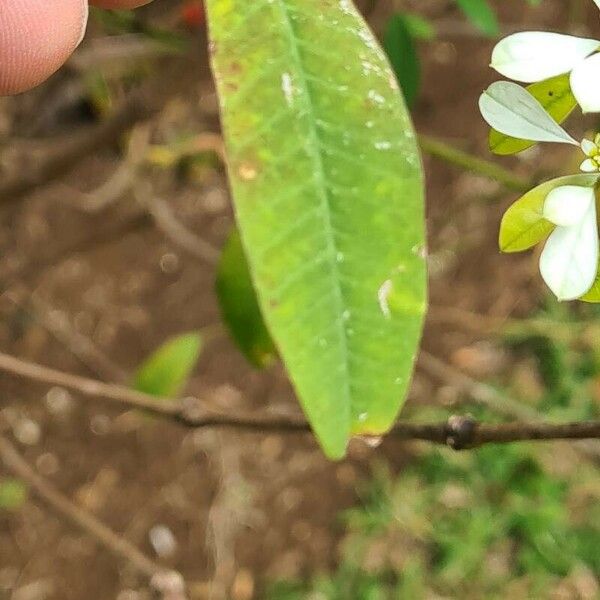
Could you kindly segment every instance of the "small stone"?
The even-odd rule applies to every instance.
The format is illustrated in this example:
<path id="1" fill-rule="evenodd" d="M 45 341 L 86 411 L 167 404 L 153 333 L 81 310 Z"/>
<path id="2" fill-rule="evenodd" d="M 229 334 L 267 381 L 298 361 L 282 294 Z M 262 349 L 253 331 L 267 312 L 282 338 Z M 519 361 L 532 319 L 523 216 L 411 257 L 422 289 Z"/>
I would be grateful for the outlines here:
<path id="1" fill-rule="evenodd" d="M 90 428 L 92 432 L 96 435 L 104 435 L 108 434 L 111 428 L 111 421 L 109 417 L 105 415 L 98 414 L 93 416 L 90 420 Z"/>
<path id="2" fill-rule="evenodd" d="M 157 555 L 162 558 L 171 556 L 177 551 L 177 542 L 173 533 L 166 525 L 155 525 L 149 532 L 149 539 Z"/>
<path id="3" fill-rule="evenodd" d="M 62 415 L 70 411 L 73 405 L 73 400 L 70 392 L 64 388 L 57 386 L 51 388 L 48 391 L 45 398 L 47 407 L 50 413 L 57 415 Z"/>
<path id="4" fill-rule="evenodd" d="M 36 445 L 39 443 L 41 436 L 41 429 L 38 423 L 28 418 L 22 418 L 15 423 L 13 430 L 15 438 L 22 444 L 31 446 Z"/>

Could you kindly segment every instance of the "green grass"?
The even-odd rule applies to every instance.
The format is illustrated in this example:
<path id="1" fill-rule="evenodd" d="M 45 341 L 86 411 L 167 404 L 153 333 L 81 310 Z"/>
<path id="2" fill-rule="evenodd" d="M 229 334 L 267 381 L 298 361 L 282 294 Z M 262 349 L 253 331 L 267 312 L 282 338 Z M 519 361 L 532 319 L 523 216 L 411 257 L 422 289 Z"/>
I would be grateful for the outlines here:
<path id="1" fill-rule="evenodd" d="M 382 600 L 427 598 L 434 594 L 455 598 L 507 598 L 510 589 L 514 590 L 512 598 L 549 598 L 560 581 L 579 572 L 600 573 L 600 508 L 597 475 L 589 465 L 581 463 L 570 476 L 559 477 L 546 471 L 532 449 L 523 445 L 489 447 L 467 454 L 454 454 L 448 450 L 432 450 L 398 477 L 392 477 L 385 466 L 378 466 L 359 506 L 346 512 L 342 516 L 346 531 L 342 546 L 342 559 L 336 572 L 316 576 L 307 583 L 281 582 L 272 587 L 270 598 L 280 600 L 320 599 L 335 600 Z"/>
<path id="2" fill-rule="evenodd" d="M 446 449 L 429 448 L 409 468 L 394 476 L 384 463 L 375 465 L 370 481 L 360 491 L 360 504 L 341 515 L 345 533 L 340 548 L 340 562 L 333 572 L 314 574 L 305 582 L 276 582 L 266 596 L 272 600 L 418 600 L 422 598 L 500 599 L 600 598 L 600 491 L 597 469 L 588 461 L 558 445 L 515 444 L 485 447 L 476 451 L 456 453 Z M 554 303 L 534 318 L 547 320 L 551 326 L 525 328 L 504 338 L 516 360 L 527 359 L 535 365 L 543 386 L 533 405 L 550 419 L 573 419 L 598 418 L 598 399 L 594 387 L 600 379 L 600 366 L 596 330 L 598 308 L 581 306 L 576 315 Z M 515 393 L 510 371 L 503 378 L 504 387 Z M 479 409 L 476 413 L 483 420 L 492 420 L 496 417 Z M 587 597 L 577 586 L 587 581 Z"/>

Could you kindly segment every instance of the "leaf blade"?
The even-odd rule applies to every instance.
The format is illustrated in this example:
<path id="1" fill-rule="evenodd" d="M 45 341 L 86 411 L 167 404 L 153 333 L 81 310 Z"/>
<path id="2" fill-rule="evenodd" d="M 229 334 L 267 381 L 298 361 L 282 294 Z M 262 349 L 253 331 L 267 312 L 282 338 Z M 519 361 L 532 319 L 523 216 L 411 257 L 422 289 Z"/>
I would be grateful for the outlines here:
<path id="1" fill-rule="evenodd" d="M 248 266 L 238 231 L 234 229 L 230 234 L 222 253 L 218 266 L 216 283 L 217 295 L 223 319 L 236 343 L 251 364 L 258 368 L 267 367 L 276 357 L 276 349 L 264 322 L 253 286 Z"/>
<path id="2" fill-rule="evenodd" d="M 182 391 L 196 364 L 202 350 L 203 340 L 200 332 L 192 332 L 171 338 L 154 351 L 142 364 L 139 368 L 134 379 L 134 389 L 152 395 L 164 398 L 176 397 Z"/>
<path id="3" fill-rule="evenodd" d="M 405 15 L 398 13 L 389 18 L 384 36 L 384 46 L 401 88 L 408 106 L 413 107 L 419 93 L 421 78 L 421 69 L 420 62 L 413 36 L 407 24 Z"/>
<path id="4" fill-rule="evenodd" d="M 462 11 L 471 23 L 484 34 L 491 37 L 498 35 L 500 31 L 499 24 L 495 13 L 487 0 L 457 0 L 457 3 Z"/>
<path id="5" fill-rule="evenodd" d="M 545 218 L 543 211 L 546 198 L 551 191 L 560 187 L 572 185 L 586 187 L 593 187 L 597 182 L 599 178 L 598 174 L 579 174 L 575 175 L 562 177 L 545 182 L 529 191 L 510 206 L 503 216 L 500 228 L 499 239 L 499 246 L 502 252 L 509 253 L 519 252 L 529 249 L 547 237 L 556 226 Z"/>
<path id="6" fill-rule="evenodd" d="M 350 433 L 380 435 L 389 429 L 404 399 L 421 331 L 426 292 L 425 263 L 420 249 L 424 245 L 422 173 L 411 123 L 385 56 L 352 4 L 314 0 L 210 0 L 207 4 L 211 36 L 215 50 L 212 61 L 219 92 L 237 220 L 265 320 L 280 351 L 304 409 L 326 453 L 334 459 L 343 456 Z M 381 312 L 377 293 L 387 279 L 394 280 L 394 310 L 390 319 Z M 334 54 L 321 51 L 327 46 L 337 49 Z M 361 55 L 363 60 L 346 60 Z"/>

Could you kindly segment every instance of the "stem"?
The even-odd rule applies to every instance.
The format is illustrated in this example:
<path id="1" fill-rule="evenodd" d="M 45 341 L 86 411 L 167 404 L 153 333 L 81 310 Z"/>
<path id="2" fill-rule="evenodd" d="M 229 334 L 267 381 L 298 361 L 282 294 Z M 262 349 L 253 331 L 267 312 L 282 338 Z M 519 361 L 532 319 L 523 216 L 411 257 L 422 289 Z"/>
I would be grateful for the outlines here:
<path id="1" fill-rule="evenodd" d="M 52 485 L 49 481 L 37 474 L 34 470 L 25 460 L 9 440 L 0 434 L 0 461 L 12 474 L 26 482 L 31 489 L 49 506 L 73 524 L 89 535 L 113 554 L 120 558 L 124 559 L 130 564 L 141 574 L 150 579 L 153 587 L 162 594 L 164 599 L 185 600 L 183 579 L 180 574 L 163 567 L 145 555 L 128 541 L 115 533 L 91 514 L 75 504 Z"/>
<path id="2" fill-rule="evenodd" d="M 417 137 L 423 152 L 460 168 L 483 176 L 498 182 L 509 190 L 524 193 L 531 189 L 533 182 L 515 175 L 510 171 L 492 162 L 467 153 L 436 138 L 422 134 Z"/>
<path id="3" fill-rule="evenodd" d="M 92 154 L 100 148 L 109 145 L 119 138 L 122 133 L 128 130 L 139 121 L 149 118 L 154 114 L 155 108 L 148 105 L 139 94 L 133 94 L 105 120 L 94 126 L 75 135 L 57 150 L 51 153 L 42 159 L 28 166 L 27 170 L 21 170 L 4 178 L 0 185 L 0 204 L 11 204 L 37 188 L 55 179 L 69 170 L 83 158 Z"/>
<path id="4" fill-rule="evenodd" d="M 227 413 L 221 413 L 210 409 L 197 400 L 181 401 L 157 398 L 114 384 L 107 384 L 94 380 L 65 373 L 0 353 L 0 369 L 14 376 L 20 376 L 43 383 L 62 386 L 86 396 L 103 399 L 123 408 L 141 410 L 190 428 L 228 427 L 258 432 L 274 431 L 279 433 L 310 432 L 310 426 L 303 418 L 291 415 Z M 425 424 L 397 422 L 389 434 L 399 440 L 420 440 L 449 446 L 455 449 L 473 448 L 490 443 L 504 443 L 527 440 L 588 439 L 600 439 L 600 421 L 594 421 L 557 424 L 538 422 L 517 422 L 502 424 L 480 424 L 469 417 L 451 416 L 447 422 Z"/>

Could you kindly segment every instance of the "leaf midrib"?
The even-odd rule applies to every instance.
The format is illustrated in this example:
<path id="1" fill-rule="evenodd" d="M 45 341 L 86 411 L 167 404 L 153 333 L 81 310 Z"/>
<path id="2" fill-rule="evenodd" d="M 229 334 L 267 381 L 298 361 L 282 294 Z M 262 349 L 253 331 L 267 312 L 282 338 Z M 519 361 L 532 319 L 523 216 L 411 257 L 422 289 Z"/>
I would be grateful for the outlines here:
<path id="1" fill-rule="evenodd" d="M 314 163 L 319 195 L 321 200 L 321 210 L 328 237 L 329 259 L 333 276 L 338 308 L 339 335 L 343 357 L 345 407 L 347 407 L 347 421 L 349 426 L 351 421 L 351 403 L 348 341 L 343 322 L 343 315 L 347 307 L 341 288 L 339 264 L 337 260 L 338 250 L 335 241 L 335 230 L 330 216 L 332 211 L 326 183 L 327 178 L 322 156 L 320 139 L 316 123 L 317 117 L 315 111 L 310 89 L 306 76 L 299 42 L 286 0 L 278 0 L 284 23 L 289 33 L 291 50 L 300 80 L 301 96 L 310 121 L 308 127 L 311 141 L 308 145 L 310 150 L 310 155 Z"/>

